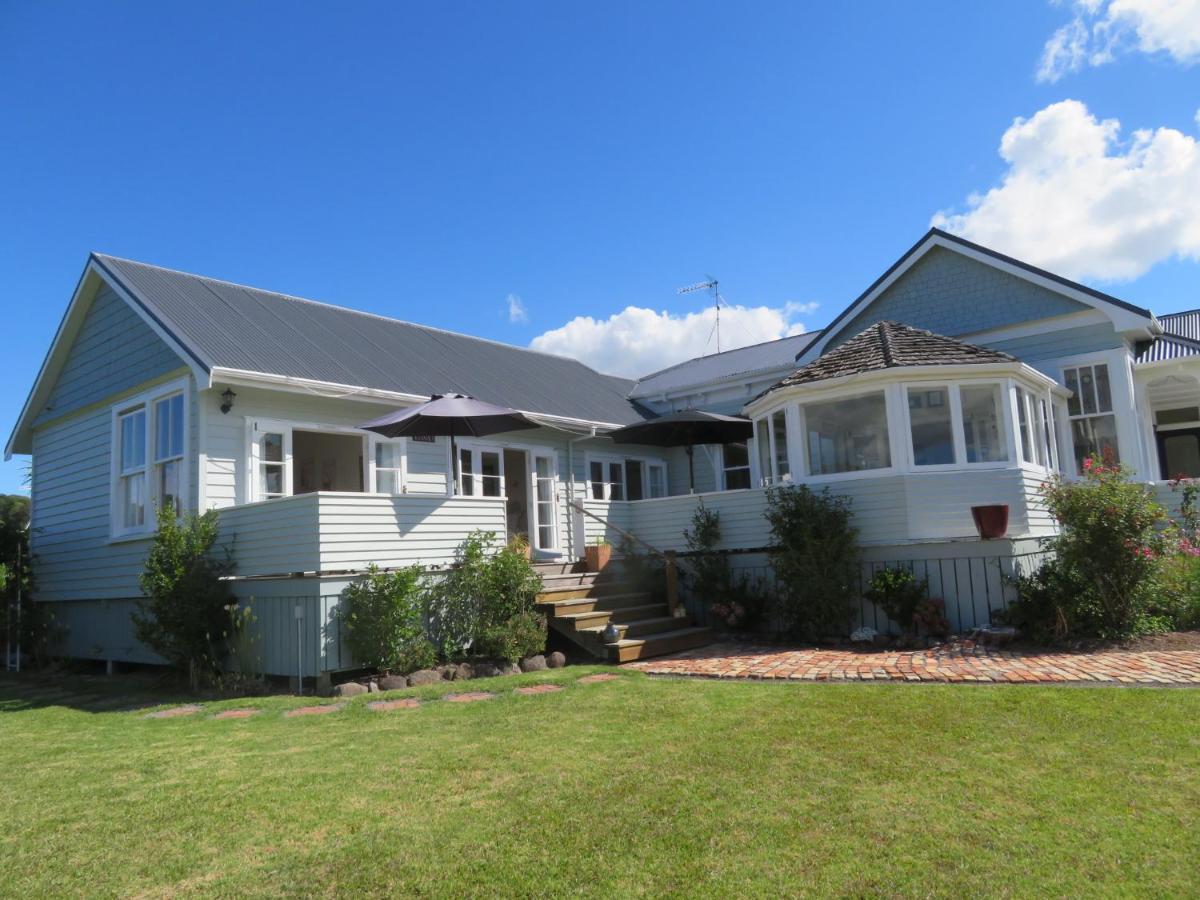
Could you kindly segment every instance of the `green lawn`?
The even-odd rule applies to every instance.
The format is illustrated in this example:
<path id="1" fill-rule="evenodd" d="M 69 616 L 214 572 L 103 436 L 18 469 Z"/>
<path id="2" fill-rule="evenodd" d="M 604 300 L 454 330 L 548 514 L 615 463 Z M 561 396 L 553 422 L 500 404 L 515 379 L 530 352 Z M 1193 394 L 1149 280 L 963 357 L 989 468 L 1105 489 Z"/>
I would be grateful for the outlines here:
<path id="1" fill-rule="evenodd" d="M 758 895 L 799 893 L 865 895 L 1196 895 L 1200 890 L 1200 691 L 853 684 L 782 685 L 650 679 L 627 671 L 615 683 L 575 684 L 589 669 L 472 682 L 503 694 L 488 702 L 460 705 L 432 701 L 416 710 L 370 713 L 361 697 L 331 716 L 285 719 L 282 710 L 311 701 L 283 697 L 251 701 L 264 712 L 246 721 L 215 721 L 212 712 L 247 703 L 208 704 L 199 718 L 150 721 L 140 712 L 100 711 L 117 700 L 84 705 L 29 682 L 0 677 L 0 895 L 513 895 Z M 513 696 L 512 686 L 542 680 L 561 681 L 567 690 L 538 696 Z M 445 687 L 405 692 L 432 699 Z"/>

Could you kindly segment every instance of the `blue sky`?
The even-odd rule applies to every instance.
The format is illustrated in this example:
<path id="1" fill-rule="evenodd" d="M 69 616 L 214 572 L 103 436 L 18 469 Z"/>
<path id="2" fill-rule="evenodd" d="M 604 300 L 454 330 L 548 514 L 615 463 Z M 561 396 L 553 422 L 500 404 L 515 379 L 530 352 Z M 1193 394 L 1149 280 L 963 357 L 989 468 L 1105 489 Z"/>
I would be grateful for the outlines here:
<path id="1" fill-rule="evenodd" d="M 703 294 L 677 296 L 675 288 L 715 274 L 728 304 L 723 346 L 821 326 L 923 233 L 932 220 L 1162 312 L 1200 306 L 1200 118 L 1200 3 L 1187 0 L 1181 18 L 1166 22 L 1146 0 L 1078 4 L 1005 2 L 856 5 L 655 3 L 153 4 L 0 3 L 0 267 L 7 329 L 0 418 L 10 429 L 90 250 L 102 251 L 520 344 L 576 354 L 609 371 L 653 370 L 704 350 L 710 330 Z M 22 459 L 0 468 L 0 491 L 19 489 Z"/>

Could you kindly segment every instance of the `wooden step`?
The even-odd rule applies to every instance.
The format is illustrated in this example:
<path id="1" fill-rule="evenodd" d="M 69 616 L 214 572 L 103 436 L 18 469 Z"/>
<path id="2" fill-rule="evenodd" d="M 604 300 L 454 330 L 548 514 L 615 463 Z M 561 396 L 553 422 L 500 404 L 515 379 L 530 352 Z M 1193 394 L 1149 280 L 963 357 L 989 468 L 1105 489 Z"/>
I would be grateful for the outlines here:
<path id="1" fill-rule="evenodd" d="M 658 633 L 641 638 L 623 639 L 606 645 L 610 660 L 616 662 L 625 662 L 673 653 L 709 644 L 715 639 L 710 628 L 694 626 L 686 628 Z"/>
<path id="2" fill-rule="evenodd" d="M 542 591 L 537 595 L 537 602 L 542 603 L 554 602 L 560 600 L 590 597 L 601 597 L 632 593 L 637 592 L 637 585 L 629 582 L 615 582 L 593 583 L 576 585 L 544 586 Z"/>
<path id="3" fill-rule="evenodd" d="M 554 617 L 555 621 L 572 625 L 576 631 L 593 626 L 603 626 L 610 622 L 622 623 L 663 616 L 666 610 L 665 604 L 654 603 L 642 605 L 636 605 L 609 610 L 597 610 L 566 614 Z"/>
<path id="4" fill-rule="evenodd" d="M 533 569 L 544 578 L 556 575 L 572 574 L 586 571 L 586 563 L 582 560 L 571 561 L 540 562 L 533 562 Z"/>
<path id="5" fill-rule="evenodd" d="M 685 629 L 695 624 L 691 616 L 676 617 L 668 615 L 634 620 L 621 623 L 616 623 L 622 639 L 632 639 L 660 633 Z M 589 632 L 600 639 L 606 625 L 597 625 L 576 629 L 580 632 Z"/>
<path id="6" fill-rule="evenodd" d="M 572 613 L 582 613 L 597 610 L 611 610 L 636 605 L 645 605 L 655 602 L 648 594 L 636 592 L 627 593 L 577 597 L 567 596 L 552 600 L 540 600 L 537 605 L 546 613 L 552 617 L 559 617 Z"/>

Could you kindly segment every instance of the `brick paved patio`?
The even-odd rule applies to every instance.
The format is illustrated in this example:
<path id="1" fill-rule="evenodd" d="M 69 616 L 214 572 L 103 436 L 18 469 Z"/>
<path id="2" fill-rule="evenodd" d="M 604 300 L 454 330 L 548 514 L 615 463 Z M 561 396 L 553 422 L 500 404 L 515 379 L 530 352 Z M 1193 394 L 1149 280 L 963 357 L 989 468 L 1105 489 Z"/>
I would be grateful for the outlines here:
<path id="1" fill-rule="evenodd" d="M 960 683 L 1090 683 L 1200 686 L 1200 650 L 1069 652 L 1034 652 L 977 647 L 969 643 L 925 650 L 788 649 L 783 647 L 720 643 L 665 657 L 625 665 L 650 674 L 715 678 L 805 681 L 894 681 Z"/>

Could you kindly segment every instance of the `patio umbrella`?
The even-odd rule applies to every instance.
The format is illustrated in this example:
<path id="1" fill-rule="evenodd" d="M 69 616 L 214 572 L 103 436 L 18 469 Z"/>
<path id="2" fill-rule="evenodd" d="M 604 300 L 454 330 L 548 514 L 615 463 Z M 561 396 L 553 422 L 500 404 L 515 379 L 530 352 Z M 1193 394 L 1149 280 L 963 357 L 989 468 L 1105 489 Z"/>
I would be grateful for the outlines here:
<path id="1" fill-rule="evenodd" d="M 451 443 L 452 479 L 456 492 L 458 461 L 454 443 L 457 436 L 481 436 L 540 427 L 537 423 L 518 411 L 484 402 L 463 394 L 447 393 L 433 396 L 427 402 L 398 410 L 360 425 L 357 427 L 391 438 L 406 436 L 415 437 L 449 436 Z"/>
<path id="2" fill-rule="evenodd" d="M 728 444 L 746 440 L 753 436 L 753 424 L 744 417 L 723 415 L 696 410 L 684 410 L 628 426 L 609 432 L 606 436 L 620 443 L 640 444 L 664 447 L 685 446 L 688 454 L 690 489 L 693 494 L 695 489 L 694 470 L 694 444 Z"/>

